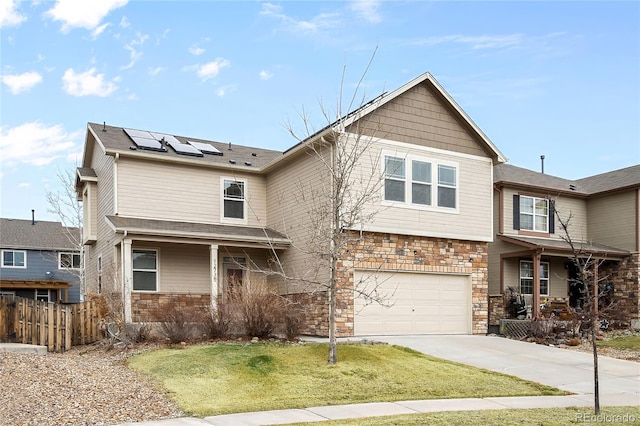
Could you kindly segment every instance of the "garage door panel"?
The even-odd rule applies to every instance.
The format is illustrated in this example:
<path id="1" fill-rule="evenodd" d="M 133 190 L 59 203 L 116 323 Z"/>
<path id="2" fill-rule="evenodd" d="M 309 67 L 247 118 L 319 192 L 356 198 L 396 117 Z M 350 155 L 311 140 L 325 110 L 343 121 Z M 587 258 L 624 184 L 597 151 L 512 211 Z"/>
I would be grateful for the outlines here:
<path id="1" fill-rule="evenodd" d="M 377 282 L 379 283 L 378 292 L 389 295 L 387 302 L 393 305 L 385 308 L 377 303 L 363 307 L 363 300 L 356 298 L 354 304 L 356 309 L 354 331 L 355 335 L 378 334 L 468 334 L 470 330 L 470 278 L 466 276 L 397 272 L 399 273 L 379 273 Z M 370 276 L 369 272 L 362 274 L 356 271 L 356 282 L 365 276 Z"/>

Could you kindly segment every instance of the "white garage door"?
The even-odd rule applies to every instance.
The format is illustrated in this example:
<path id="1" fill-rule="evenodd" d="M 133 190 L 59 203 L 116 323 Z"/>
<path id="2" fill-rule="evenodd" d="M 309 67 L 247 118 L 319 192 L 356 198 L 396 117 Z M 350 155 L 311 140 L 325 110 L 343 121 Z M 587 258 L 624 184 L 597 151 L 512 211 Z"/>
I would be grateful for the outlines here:
<path id="1" fill-rule="evenodd" d="M 354 335 L 442 334 L 470 334 L 471 326 L 471 280 L 469 276 L 419 273 L 376 273 L 374 278 L 371 272 L 356 270 L 354 280 L 357 284 L 363 278 L 368 289 L 377 284 L 378 294 L 387 294 L 389 308 L 375 303 L 365 306 L 365 301 L 360 297 L 355 297 Z"/>

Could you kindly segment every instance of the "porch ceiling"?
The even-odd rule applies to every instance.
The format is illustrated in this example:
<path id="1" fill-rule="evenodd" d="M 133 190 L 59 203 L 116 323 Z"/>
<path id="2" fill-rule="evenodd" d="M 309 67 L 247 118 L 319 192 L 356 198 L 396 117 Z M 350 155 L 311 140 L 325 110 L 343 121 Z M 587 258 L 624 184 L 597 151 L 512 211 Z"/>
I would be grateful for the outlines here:
<path id="1" fill-rule="evenodd" d="M 497 235 L 498 239 L 508 243 L 514 244 L 532 250 L 540 250 L 551 255 L 554 253 L 565 256 L 573 253 L 571 246 L 567 241 L 560 240 L 520 236 Z M 574 246 L 583 253 L 590 253 L 600 257 L 603 256 L 614 259 L 621 259 L 631 255 L 628 251 L 600 244 L 583 241 L 574 241 Z"/>
<path id="2" fill-rule="evenodd" d="M 227 242 L 244 243 L 253 245 L 270 246 L 277 248 L 288 248 L 291 244 L 290 239 L 285 235 L 276 231 L 266 228 L 188 222 L 184 222 L 115 216 L 106 216 L 108 223 L 116 233 L 126 233 L 130 235 L 139 235 L 210 240 L 214 240 L 221 243 Z"/>

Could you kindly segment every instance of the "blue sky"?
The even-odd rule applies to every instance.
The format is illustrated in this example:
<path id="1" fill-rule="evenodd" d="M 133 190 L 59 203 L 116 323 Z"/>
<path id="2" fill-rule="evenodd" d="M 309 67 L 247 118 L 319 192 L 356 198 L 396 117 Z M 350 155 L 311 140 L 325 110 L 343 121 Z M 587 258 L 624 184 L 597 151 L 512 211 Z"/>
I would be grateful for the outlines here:
<path id="1" fill-rule="evenodd" d="M 545 155 L 545 172 L 573 180 L 640 163 L 640 2 L 414 2 L 406 1 L 246 2 L 87 0 L 31 1 L 0 0 L 0 203 L 1 217 L 29 218 L 32 207 L 40 219 L 58 220 L 47 212 L 46 190 L 58 190 L 57 171 L 75 167 L 81 156 L 87 122 L 104 122 L 113 125 L 282 150 L 296 143 L 283 127 L 289 121 L 300 129 L 299 114 L 304 108 L 318 127 L 325 124 L 318 102 L 335 112 L 344 66 L 346 71 L 344 96 L 350 95 L 377 46 L 377 52 L 362 87 L 367 99 L 394 89 L 429 70 L 514 165 L 539 170 L 541 153 Z"/>

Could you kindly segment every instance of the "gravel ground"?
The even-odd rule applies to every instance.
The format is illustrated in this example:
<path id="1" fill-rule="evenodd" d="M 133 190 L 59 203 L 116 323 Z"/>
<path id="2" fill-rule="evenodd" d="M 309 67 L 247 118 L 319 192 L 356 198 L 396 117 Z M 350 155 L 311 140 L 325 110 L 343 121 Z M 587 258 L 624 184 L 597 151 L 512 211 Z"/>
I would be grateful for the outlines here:
<path id="1" fill-rule="evenodd" d="M 118 423 L 176 417 L 183 415 L 179 409 L 158 386 L 128 369 L 124 364 L 124 360 L 130 353 L 114 350 L 107 351 L 98 345 L 74 348 L 63 354 L 50 353 L 44 356 L 0 352 L 0 425 L 110 425 Z"/>

